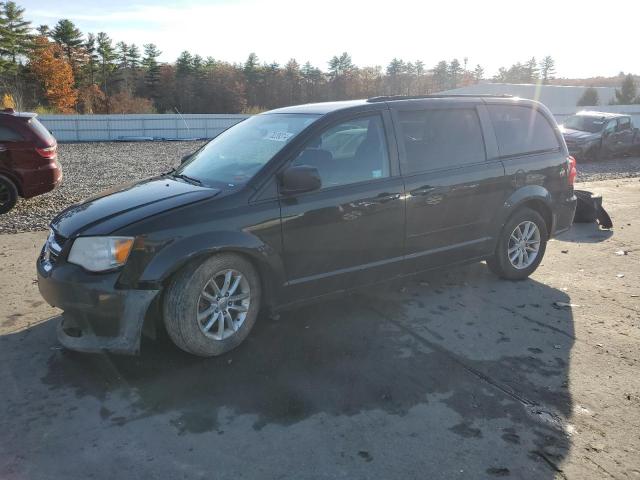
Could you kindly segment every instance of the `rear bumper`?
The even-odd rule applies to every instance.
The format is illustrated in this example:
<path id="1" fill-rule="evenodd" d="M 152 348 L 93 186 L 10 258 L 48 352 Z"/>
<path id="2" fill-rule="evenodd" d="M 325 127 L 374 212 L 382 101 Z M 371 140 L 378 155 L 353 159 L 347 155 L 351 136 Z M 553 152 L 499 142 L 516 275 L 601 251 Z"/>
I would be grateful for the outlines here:
<path id="1" fill-rule="evenodd" d="M 49 192 L 59 186 L 62 181 L 63 176 L 61 166 L 56 159 L 36 169 L 22 172 L 22 197 L 29 198 Z"/>
<path id="2" fill-rule="evenodd" d="M 62 345 L 70 349 L 85 352 L 95 352 L 106 351 L 123 354 L 135 354 L 139 353 L 141 332 L 146 314 L 152 302 L 158 294 L 158 290 L 134 290 L 116 288 L 118 273 L 92 274 L 75 265 L 64 263 L 54 266 L 48 272 L 44 270 L 41 258 L 37 260 L 38 284 L 41 295 L 51 305 L 63 309 L 57 329 L 58 338 Z"/>
<path id="3" fill-rule="evenodd" d="M 556 203 L 553 221 L 553 226 L 551 234 L 551 238 L 569 229 L 572 225 L 577 203 L 577 199 L 574 193 L 572 191 L 570 196 Z"/>

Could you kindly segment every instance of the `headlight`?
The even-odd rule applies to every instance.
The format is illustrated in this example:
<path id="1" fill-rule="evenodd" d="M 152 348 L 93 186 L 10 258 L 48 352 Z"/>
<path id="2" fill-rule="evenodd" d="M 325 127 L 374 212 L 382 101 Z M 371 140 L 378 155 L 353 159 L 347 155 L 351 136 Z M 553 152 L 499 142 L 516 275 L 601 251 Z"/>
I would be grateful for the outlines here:
<path id="1" fill-rule="evenodd" d="M 133 237 L 78 237 L 73 244 L 68 259 L 69 262 L 81 266 L 87 270 L 94 272 L 98 272 L 117 268 L 125 264 L 127 260 L 134 242 Z"/>

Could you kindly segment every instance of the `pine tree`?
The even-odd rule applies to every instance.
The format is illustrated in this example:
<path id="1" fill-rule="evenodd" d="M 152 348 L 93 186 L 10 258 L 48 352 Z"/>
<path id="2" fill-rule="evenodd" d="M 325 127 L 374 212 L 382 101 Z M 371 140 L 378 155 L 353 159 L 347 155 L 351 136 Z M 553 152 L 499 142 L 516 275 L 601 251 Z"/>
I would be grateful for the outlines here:
<path id="1" fill-rule="evenodd" d="M 61 19 L 54 27 L 50 34 L 50 36 L 62 49 L 74 72 L 76 71 L 77 58 L 78 53 L 84 42 L 83 40 L 81 31 L 68 19 Z"/>
<path id="2" fill-rule="evenodd" d="M 131 69 L 135 70 L 140 67 L 140 58 L 141 60 L 140 52 L 138 48 L 135 44 L 130 44 L 127 54 L 127 60 L 129 65 Z"/>
<path id="3" fill-rule="evenodd" d="M 87 57 L 87 62 L 84 68 L 87 70 L 89 79 L 89 84 L 92 85 L 96 83 L 95 79 L 95 75 L 97 70 L 97 65 L 99 58 L 97 54 L 96 45 L 96 39 L 94 33 L 89 33 L 85 42 L 83 46 L 85 53 Z"/>
<path id="4" fill-rule="evenodd" d="M 40 36 L 46 37 L 50 37 L 51 33 L 50 27 L 47 24 L 43 24 L 36 27 L 36 30 Z"/>
<path id="5" fill-rule="evenodd" d="M 32 49 L 34 39 L 31 33 L 30 22 L 25 20 L 23 17 L 25 10 L 12 1 L 0 3 L 0 57 L 8 59 L 10 69 L 17 75 L 18 61 L 20 57 L 26 57 Z"/>
<path id="6" fill-rule="evenodd" d="M 554 78 L 555 72 L 555 62 L 551 56 L 546 56 L 540 63 L 540 74 L 542 78 L 543 84 L 548 84 L 550 79 Z"/>
<path id="7" fill-rule="evenodd" d="M 160 66 L 157 59 L 161 55 L 161 51 L 159 51 L 155 44 L 150 43 L 143 45 L 144 51 L 144 56 L 142 60 L 142 65 L 145 71 L 144 84 L 149 96 L 154 100 L 155 104 L 159 97 L 158 86 L 160 82 Z"/>
<path id="8" fill-rule="evenodd" d="M 482 80 L 483 80 L 484 75 L 484 71 L 483 67 L 479 64 L 475 67 L 473 74 L 474 80 L 475 78 L 476 83 L 481 81 Z"/>
<path id="9" fill-rule="evenodd" d="M 243 72 L 247 87 L 246 89 L 247 103 L 250 107 L 254 107 L 258 106 L 258 92 L 261 81 L 261 71 L 258 58 L 256 54 L 252 52 L 249 55 L 243 66 Z"/>
<path id="10" fill-rule="evenodd" d="M 592 87 L 588 87 L 584 92 L 580 99 L 578 101 L 576 105 L 579 106 L 595 106 L 599 104 L 599 97 L 598 93 L 596 89 Z"/>
<path id="11" fill-rule="evenodd" d="M 449 84 L 450 88 L 455 89 L 458 85 L 459 79 L 462 73 L 462 69 L 459 61 L 455 58 L 450 62 L 448 74 L 449 78 Z"/>
<path id="12" fill-rule="evenodd" d="M 179 56 L 176 62 L 176 76 L 186 76 L 193 73 L 193 58 L 191 54 L 187 51 L 183 51 Z"/>
<path id="13" fill-rule="evenodd" d="M 445 89 L 448 83 L 449 76 L 449 66 L 447 62 L 443 60 L 436 65 L 433 70 L 433 77 L 434 87 L 435 91 L 440 91 Z"/>
<path id="14" fill-rule="evenodd" d="M 640 97 L 637 96 L 637 89 L 634 78 L 632 74 L 627 74 L 624 78 L 622 82 L 621 88 L 615 90 L 615 104 L 624 105 L 628 105 L 636 103 L 640 103 Z"/>
<path id="15" fill-rule="evenodd" d="M 117 63 L 118 81 L 123 82 L 123 90 L 129 94 L 130 94 L 130 79 L 131 67 L 129 61 L 129 46 L 125 42 L 121 41 L 116 44 L 115 56 Z"/>
<path id="16" fill-rule="evenodd" d="M 102 90 L 108 98 L 109 94 L 108 83 L 114 67 L 113 61 L 117 58 L 116 53 L 113 47 L 111 38 L 104 32 L 99 32 L 96 39 L 97 46 L 96 51 L 99 57 L 101 66 L 102 86 Z"/>
<path id="17" fill-rule="evenodd" d="M 538 80 L 539 76 L 539 71 L 536 59 L 537 58 L 533 57 L 524 65 L 525 81 L 528 83 L 534 83 Z"/>

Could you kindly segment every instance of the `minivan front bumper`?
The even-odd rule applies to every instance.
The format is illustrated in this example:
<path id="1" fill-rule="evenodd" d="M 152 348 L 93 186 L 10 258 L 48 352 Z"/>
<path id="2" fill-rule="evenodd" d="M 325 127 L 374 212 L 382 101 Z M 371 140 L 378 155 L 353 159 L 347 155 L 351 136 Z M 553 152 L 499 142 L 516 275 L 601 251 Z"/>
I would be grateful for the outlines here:
<path id="1" fill-rule="evenodd" d="M 69 263 L 64 263 L 45 269 L 45 261 L 42 255 L 37 261 L 38 285 L 41 295 L 50 305 L 62 309 L 63 313 L 58 319 L 57 335 L 62 345 L 69 349 L 85 352 L 97 352 L 106 351 L 122 354 L 135 354 L 139 353 L 142 328 L 146 314 L 151 304 L 158 294 L 158 290 L 117 289 L 118 272 L 96 274 L 87 272 L 80 267 Z"/>

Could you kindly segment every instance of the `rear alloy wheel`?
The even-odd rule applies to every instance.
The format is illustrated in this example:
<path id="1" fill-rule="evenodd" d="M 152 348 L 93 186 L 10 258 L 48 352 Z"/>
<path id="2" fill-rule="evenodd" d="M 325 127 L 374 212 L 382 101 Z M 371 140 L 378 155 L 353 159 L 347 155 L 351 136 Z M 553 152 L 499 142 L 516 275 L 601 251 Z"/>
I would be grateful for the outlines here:
<path id="1" fill-rule="evenodd" d="M 11 180 L 4 176 L 0 175 L 0 214 L 3 214 L 11 210 L 15 205 L 17 201 L 18 197 L 18 193 L 17 189 L 15 185 Z"/>
<path id="2" fill-rule="evenodd" d="M 243 257 L 235 254 L 221 254 L 210 257 L 201 263 L 188 266 L 178 273 L 171 283 L 164 297 L 163 308 L 164 321 L 170 338 L 179 348 L 196 355 L 206 357 L 220 355 L 238 346 L 247 336 L 255 323 L 260 308 L 261 292 L 260 279 L 253 265 Z"/>
<path id="3" fill-rule="evenodd" d="M 546 247 L 548 236 L 546 223 L 539 213 L 529 208 L 521 208 L 505 224 L 500 234 L 494 255 L 486 262 L 493 272 L 502 278 L 513 280 L 518 280 L 526 278 L 534 272 L 542 260 Z"/>

